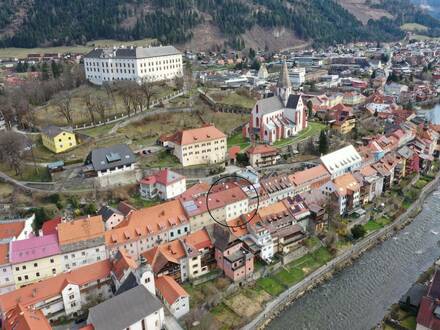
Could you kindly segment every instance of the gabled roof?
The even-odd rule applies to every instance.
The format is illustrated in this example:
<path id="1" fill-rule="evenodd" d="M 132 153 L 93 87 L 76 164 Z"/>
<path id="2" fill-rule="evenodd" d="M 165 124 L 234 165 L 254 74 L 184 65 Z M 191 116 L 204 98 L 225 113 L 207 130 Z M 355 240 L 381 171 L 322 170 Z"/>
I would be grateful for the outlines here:
<path id="1" fill-rule="evenodd" d="M 298 95 L 290 94 L 286 105 L 286 108 L 291 109 L 297 109 L 299 101 L 300 101 L 301 97 L 301 95 Z"/>
<path id="2" fill-rule="evenodd" d="M 15 221 L 8 221 L 0 222 L 0 240 L 3 239 L 11 238 L 19 236 L 25 226 L 25 221 L 23 220 L 17 221 L 13 220 Z"/>
<path id="3" fill-rule="evenodd" d="M 103 237 L 105 230 L 104 224 L 101 215 L 99 215 L 75 220 L 67 222 L 63 222 L 58 225 L 58 236 L 60 245 L 63 245 L 75 243 L 81 241 L 89 240 L 101 237 Z"/>
<path id="4" fill-rule="evenodd" d="M 251 154 L 270 154 L 272 153 L 276 154 L 278 153 L 278 149 L 269 145 L 263 144 L 259 144 L 255 146 L 253 146 L 251 147 L 246 150 L 246 153 Z"/>
<path id="5" fill-rule="evenodd" d="M 87 157 L 86 164 L 92 164 L 95 171 L 99 171 L 104 170 L 118 166 L 130 165 L 136 162 L 135 156 L 133 152 L 127 145 L 123 144 L 119 144 L 108 147 L 98 148 L 91 151 Z"/>
<path id="6" fill-rule="evenodd" d="M 66 283 L 70 283 L 82 286 L 85 284 L 106 278 L 110 275 L 111 263 L 109 260 L 105 260 L 93 264 L 78 268 L 68 272 L 57 275 L 53 277 L 15 290 L 7 293 L 0 296 L 0 310 L 4 312 L 8 311 L 16 306 L 18 301 L 24 306 L 29 306 L 52 298 L 59 295 L 66 285 Z"/>
<path id="7" fill-rule="evenodd" d="M 279 96 L 272 96 L 270 97 L 264 98 L 257 101 L 256 106 L 258 109 L 259 114 L 264 115 L 262 114 L 267 114 L 284 108 L 284 105 L 281 100 Z"/>
<path id="8" fill-rule="evenodd" d="M 15 308 L 9 311 L 6 315 L 3 326 L 5 330 L 36 330 L 34 329 L 43 330 L 51 330 L 52 328 L 41 310 L 38 310 L 31 308 L 24 307 L 22 304 L 18 304 Z"/>
<path id="9" fill-rule="evenodd" d="M 183 180 L 185 177 L 175 172 L 168 169 L 163 169 L 141 180 L 140 184 L 146 184 L 146 185 L 158 183 L 159 184 L 166 186 L 179 181 Z"/>
<path id="10" fill-rule="evenodd" d="M 156 278 L 155 283 L 156 287 L 160 293 L 162 297 L 166 300 L 169 305 L 172 305 L 179 298 L 185 297 L 189 297 L 189 294 L 171 277 L 166 275 Z"/>
<path id="11" fill-rule="evenodd" d="M 297 186 L 310 182 L 312 182 L 316 180 L 322 180 L 326 178 L 330 179 L 330 175 L 326 168 L 322 165 L 318 165 L 302 171 L 298 171 L 290 175 L 289 174 L 289 179 Z"/>
<path id="12" fill-rule="evenodd" d="M 123 276 L 125 271 L 127 271 L 131 269 L 133 270 L 138 268 L 138 265 L 134 259 L 127 254 L 124 248 L 120 248 L 114 259 L 112 263 L 112 270 L 117 279 L 120 280 Z"/>
<path id="13" fill-rule="evenodd" d="M 57 226 L 61 223 L 62 217 L 61 218 L 60 216 L 53 219 L 45 221 L 42 226 L 42 231 L 43 235 L 57 234 Z"/>
<path id="14" fill-rule="evenodd" d="M 124 215 L 119 210 L 107 205 L 105 205 L 101 207 L 102 208 L 98 211 L 98 215 L 101 215 L 104 222 L 106 222 L 109 218 L 113 216 L 113 214 Z"/>
<path id="15" fill-rule="evenodd" d="M 93 325 L 95 330 L 118 330 L 125 329 L 163 308 L 159 300 L 148 291 L 142 284 L 136 287 L 111 298 L 96 306 L 90 308 L 88 319 L 88 323 Z"/>
<path id="16" fill-rule="evenodd" d="M 178 200 L 173 200 L 150 207 L 141 209 L 131 212 L 127 218 L 115 228 L 105 232 L 105 237 L 106 245 L 109 246 L 116 244 L 120 244 L 131 240 L 163 232 L 170 229 L 172 227 L 188 223 L 188 220 L 182 206 Z"/>
<path id="17" fill-rule="evenodd" d="M 226 138 L 226 135 L 218 129 L 213 125 L 208 125 L 198 128 L 190 129 L 177 132 L 170 136 L 162 136 L 161 138 L 162 142 L 169 141 L 182 146 L 197 143 L 211 141 Z"/>
<path id="18" fill-rule="evenodd" d="M 333 182 L 335 186 L 336 190 L 336 193 L 341 196 L 344 196 L 352 192 L 359 190 L 360 186 L 359 182 L 356 179 L 351 173 L 347 173 L 334 179 Z"/>
<path id="19" fill-rule="evenodd" d="M 45 127 L 41 130 L 43 134 L 49 137 L 53 138 L 60 134 L 64 132 L 72 133 L 71 129 L 65 129 L 52 125 Z"/>
<path id="20" fill-rule="evenodd" d="M 12 241 L 10 244 L 10 252 L 11 250 L 10 259 L 11 263 L 15 264 L 47 257 L 59 254 L 61 251 L 58 243 L 58 239 L 56 234 L 49 235 L 37 237 L 33 237 L 23 240 Z"/>

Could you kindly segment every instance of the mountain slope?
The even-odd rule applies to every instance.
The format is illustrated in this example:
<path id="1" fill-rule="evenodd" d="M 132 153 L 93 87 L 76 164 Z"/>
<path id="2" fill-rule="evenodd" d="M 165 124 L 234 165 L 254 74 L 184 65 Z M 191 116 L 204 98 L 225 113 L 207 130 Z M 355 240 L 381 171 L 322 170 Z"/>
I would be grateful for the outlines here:
<path id="1" fill-rule="evenodd" d="M 318 45 L 363 40 L 371 40 L 384 41 L 402 38 L 404 34 L 399 28 L 405 15 L 390 14 L 403 3 L 405 10 L 414 10 L 408 8 L 407 0 L 369 0 L 369 4 L 364 0 L 77 0 L 73 1 L 57 0 L 2 0 L 0 4 L 0 46 L 31 47 L 49 45 L 81 44 L 94 39 L 109 39 L 130 40 L 148 38 L 157 38 L 160 42 L 178 44 L 200 42 L 209 47 L 215 46 L 219 48 L 225 45 L 238 49 L 251 45 L 261 47 L 276 48 L 300 40 Z M 440 27 L 440 22 L 433 21 L 432 25 Z"/>

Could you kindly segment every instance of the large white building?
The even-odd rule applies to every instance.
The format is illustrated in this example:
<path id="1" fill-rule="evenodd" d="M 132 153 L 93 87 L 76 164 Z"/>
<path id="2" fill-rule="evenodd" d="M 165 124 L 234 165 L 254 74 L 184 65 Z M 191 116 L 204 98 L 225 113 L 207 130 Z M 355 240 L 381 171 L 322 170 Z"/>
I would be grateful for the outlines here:
<path id="1" fill-rule="evenodd" d="M 87 54 L 84 58 L 84 65 L 86 78 L 92 83 L 98 85 L 108 82 L 127 80 L 135 81 L 140 84 L 142 80 L 154 81 L 169 80 L 183 75 L 183 69 L 182 56 L 181 52 L 172 46 L 161 46 L 159 47 L 132 47 L 96 48 Z"/>
<path id="2" fill-rule="evenodd" d="M 331 175 L 332 180 L 337 177 L 353 171 L 359 169 L 362 163 L 362 158 L 360 155 L 352 145 L 349 145 L 345 147 L 328 154 L 321 157 L 321 161 L 324 166 Z"/>

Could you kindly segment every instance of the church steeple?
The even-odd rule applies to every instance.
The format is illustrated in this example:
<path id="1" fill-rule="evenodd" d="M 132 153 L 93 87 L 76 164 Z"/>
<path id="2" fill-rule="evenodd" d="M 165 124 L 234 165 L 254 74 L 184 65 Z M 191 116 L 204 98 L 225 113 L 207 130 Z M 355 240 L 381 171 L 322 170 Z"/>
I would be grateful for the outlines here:
<path id="1" fill-rule="evenodd" d="M 281 97 L 285 106 L 287 105 L 287 101 L 292 91 L 292 87 L 291 82 L 289 76 L 287 64 L 285 60 L 284 60 L 282 69 L 281 70 L 278 82 L 277 83 L 277 95 Z"/>

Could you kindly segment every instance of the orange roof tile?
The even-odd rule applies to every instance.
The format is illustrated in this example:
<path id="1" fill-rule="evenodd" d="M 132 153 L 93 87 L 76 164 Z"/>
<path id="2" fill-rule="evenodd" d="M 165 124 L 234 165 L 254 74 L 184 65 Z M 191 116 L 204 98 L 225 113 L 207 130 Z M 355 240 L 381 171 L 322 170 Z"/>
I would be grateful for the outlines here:
<path id="1" fill-rule="evenodd" d="M 351 173 L 347 173 L 334 179 L 333 181 L 335 185 L 337 193 L 340 195 L 345 195 L 350 191 L 357 191 L 360 187 L 359 183 Z"/>
<path id="2" fill-rule="evenodd" d="M 161 276 L 156 279 L 155 282 L 156 287 L 159 291 L 164 299 L 171 305 L 180 297 L 189 297 L 189 295 L 172 277 L 165 275 L 166 276 Z"/>
<path id="3" fill-rule="evenodd" d="M 118 280 L 119 280 L 123 277 L 124 273 L 125 270 L 130 269 L 135 269 L 139 266 L 138 265 L 135 260 L 126 253 L 125 249 L 121 248 L 120 247 L 118 255 L 117 256 L 113 262 L 113 271 Z"/>
<path id="4" fill-rule="evenodd" d="M 258 212 L 259 216 L 262 218 L 264 218 L 269 215 L 274 214 L 280 213 L 288 210 L 282 201 L 279 202 L 275 203 L 263 208 L 260 208 Z"/>
<path id="5" fill-rule="evenodd" d="M 0 244 L 0 265 L 4 265 L 9 263 L 9 243 L 3 243 L 5 244 Z"/>
<path id="6" fill-rule="evenodd" d="M 153 272 L 157 274 L 167 262 L 171 262 L 179 265 L 181 258 L 187 257 L 182 243 L 180 240 L 175 240 L 168 243 L 162 244 L 154 248 L 147 251 L 142 254 L 152 266 Z"/>
<path id="7" fill-rule="evenodd" d="M 22 231 L 23 230 L 25 225 L 25 221 L 12 221 L 10 222 L 4 222 L 0 223 L 0 239 L 4 239 L 8 238 L 17 237 Z"/>
<path id="8" fill-rule="evenodd" d="M 228 149 L 228 154 L 230 159 L 235 159 L 237 154 L 239 153 L 241 149 L 240 146 L 232 146 L 232 147 Z"/>
<path id="9" fill-rule="evenodd" d="M 254 146 L 247 149 L 246 152 L 249 154 L 260 154 L 277 153 L 278 151 L 278 149 L 274 147 L 264 144 L 260 144 L 255 146 Z"/>
<path id="10" fill-rule="evenodd" d="M 50 299 L 60 294 L 67 282 L 82 286 L 83 285 L 97 280 L 106 278 L 110 275 L 111 263 L 109 260 L 105 260 L 76 269 L 69 272 L 63 273 L 53 277 L 24 287 L 7 293 L 0 296 L 0 311 L 7 312 L 16 306 L 18 301 L 26 307 L 48 299 Z"/>
<path id="11" fill-rule="evenodd" d="M 213 246 L 211 239 L 206 229 L 202 229 L 190 234 L 184 238 L 183 239 L 185 242 L 193 246 L 198 250 L 204 249 L 205 248 L 209 248 Z"/>
<path id="12" fill-rule="evenodd" d="M 97 215 L 99 216 L 88 217 L 58 224 L 58 234 L 59 244 L 62 245 L 69 244 L 85 240 L 88 240 L 100 237 L 102 237 L 105 231 L 104 222 L 103 224 L 102 215 Z"/>
<path id="13" fill-rule="evenodd" d="M 52 328 L 41 310 L 36 310 L 24 307 L 22 304 L 18 304 L 16 307 L 7 313 L 4 323 L 4 330 L 34 330 L 36 329 L 41 330 L 51 330 Z"/>
<path id="14" fill-rule="evenodd" d="M 161 137 L 161 141 L 170 141 L 180 145 L 187 145 L 202 142 L 210 141 L 219 139 L 226 138 L 226 135 L 215 127 L 213 124 L 208 126 L 204 126 L 199 128 L 190 129 L 177 132 L 170 136 L 165 136 Z"/>
<path id="15" fill-rule="evenodd" d="M 319 165 L 314 167 L 293 173 L 293 174 L 289 175 L 289 178 L 291 182 L 298 186 L 312 181 L 317 180 L 323 179 L 327 177 L 330 179 L 330 175 L 329 173 L 323 165 Z"/>
<path id="16" fill-rule="evenodd" d="M 105 237 L 106 245 L 110 246 L 116 244 L 118 244 L 142 237 L 144 237 L 162 232 L 175 225 L 178 225 L 189 222 L 181 204 L 178 200 L 173 200 L 150 207 L 137 210 L 132 212 L 125 221 L 113 229 L 105 232 Z"/>

